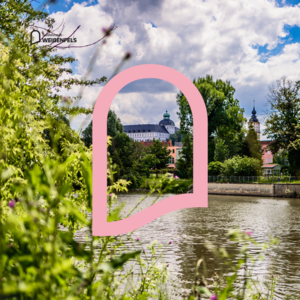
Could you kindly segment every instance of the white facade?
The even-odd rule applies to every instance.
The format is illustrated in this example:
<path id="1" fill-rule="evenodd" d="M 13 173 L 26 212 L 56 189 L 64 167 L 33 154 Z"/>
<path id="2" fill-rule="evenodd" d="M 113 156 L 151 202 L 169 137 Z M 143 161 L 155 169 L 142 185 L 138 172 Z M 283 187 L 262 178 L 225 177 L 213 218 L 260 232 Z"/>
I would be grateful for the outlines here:
<path id="1" fill-rule="evenodd" d="M 153 138 L 158 139 L 162 140 L 160 141 L 165 141 L 169 138 L 170 134 L 157 132 L 139 132 L 131 133 L 125 132 L 129 137 L 136 141 L 146 141 L 153 140 Z"/>

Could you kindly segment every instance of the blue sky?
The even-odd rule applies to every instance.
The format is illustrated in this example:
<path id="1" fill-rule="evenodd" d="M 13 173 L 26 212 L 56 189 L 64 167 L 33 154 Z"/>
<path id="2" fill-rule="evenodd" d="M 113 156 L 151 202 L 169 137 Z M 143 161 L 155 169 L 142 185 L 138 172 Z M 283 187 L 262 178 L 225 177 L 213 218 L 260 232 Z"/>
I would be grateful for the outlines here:
<path id="1" fill-rule="evenodd" d="M 154 63 L 168 66 L 181 72 L 191 80 L 211 74 L 215 79 L 229 80 L 236 90 L 235 96 L 245 110 L 245 117 L 249 119 L 252 109 L 252 101 L 256 99 L 256 109 L 263 128 L 266 98 L 268 87 L 283 76 L 298 80 L 300 79 L 300 1 L 290 0 L 281 1 L 267 0 L 254 0 L 250 1 L 238 0 L 207 0 L 203 1 L 185 0 L 106 0 L 68 1 L 58 0 L 57 4 L 49 5 L 48 11 L 58 24 L 64 19 L 66 34 L 71 33 L 78 25 L 82 25 L 76 34 L 79 44 L 87 44 L 101 37 L 101 28 L 109 26 L 113 23 L 118 27 L 98 57 L 91 77 L 109 77 L 127 51 L 132 52 L 132 58 L 122 69 L 141 64 Z M 144 80 L 129 84 L 117 95 L 112 106 L 124 124 L 151 123 L 158 123 L 167 108 L 178 127 L 176 96 L 178 90 L 170 84 L 156 80 Z M 61 55 L 74 55 L 78 61 L 73 67 L 75 77 L 83 76 L 90 58 L 95 51 L 95 47 L 80 49 L 60 50 Z M 81 105 L 88 107 L 96 99 L 102 87 L 86 89 Z M 79 128 L 80 118 L 71 123 L 74 128 Z M 76 94 L 76 88 L 71 92 Z M 39 5 L 33 2 L 34 7 Z"/>

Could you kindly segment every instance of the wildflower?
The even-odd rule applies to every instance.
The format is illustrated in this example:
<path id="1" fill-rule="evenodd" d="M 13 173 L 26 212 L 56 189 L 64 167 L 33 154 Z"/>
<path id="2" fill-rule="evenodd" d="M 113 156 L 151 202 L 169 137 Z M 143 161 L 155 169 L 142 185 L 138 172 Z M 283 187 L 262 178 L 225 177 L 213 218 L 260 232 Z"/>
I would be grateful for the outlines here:
<path id="1" fill-rule="evenodd" d="M 143 253 L 146 253 L 145 249 L 144 251 L 143 249 Z"/>
<path id="2" fill-rule="evenodd" d="M 169 264 L 167 264 L 167 267 L 169 267 Z"/>
<path id="3" fill-rule="evenodd" d="M 14 208 L 15 204 L 15 201 L 13 200 L 12 199 L 9 203 L 9 207 L 12 208 Z"/>
<path id="4" fill-rule="evenodd" d="M 173 178 L 178 179 L 178 176 L 177 175 Z"/>
<path id="5" fill-rule="evenodd" d="M 217 300 L 217 295 L 213 294 L 210 299 L 213 300 Z"/>
<path id="6" fill-rule="evenodd" d="M 170 241 L 169 244 L 172 244 L 174 242 Z"/>
<path id="7" fill-rule="evenodd" d="M 114 196 L 112 195 L 114 194 L 109 194 L 110 197 Z"/>
<path id="8" fill-rule="evenodd" d="M 246 231 L 246 234 L 251 237 L 252 236 L 252 232 L 250 231 Z"/>
<path id="9" fill-rule="evenodd" d="M 79 197 L 78 196 L 78 194 L 76 193 L 72 196 L 75 198 Z"/>
<path id="10" fill-rule="evenodd" d="M 141 239 L 137 238 L 136 241 L 139 241 Z"/>

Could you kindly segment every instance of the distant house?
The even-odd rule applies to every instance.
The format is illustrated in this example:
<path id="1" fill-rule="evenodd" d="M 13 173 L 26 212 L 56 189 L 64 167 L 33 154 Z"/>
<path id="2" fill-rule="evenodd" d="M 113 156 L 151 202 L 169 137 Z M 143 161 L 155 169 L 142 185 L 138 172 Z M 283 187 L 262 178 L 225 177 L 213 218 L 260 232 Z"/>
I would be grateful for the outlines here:
<path id="1" fill-rule="evenodd" d="M 170 156 L 171 156 L 170 159 L 168 167 L 171 168 L 175 168 L 176 166 L 177 161 L 179 158 L 179 152 L 182 148 L 178 146 L 169 146 L 168 149 L 169 150 L 171 151 Z"/>
<path id="2" fill-rule="evenodd" d="M 273 163 L 274 154 L 272 152 L 268 147 L 273 141 L 267 140 L 263 140 L 265 141 L 260 141 L 262 148 L 263 152 L 262 155 L 263 162 L 264 164 L 268 164 Z"/>
<path id="3" fill-rule="evenodd" d="M 281 167 L 280 165 L 276 164 L 264 164 L 262 167 L 263 171 L 263 175 L 280 175 Z"/>

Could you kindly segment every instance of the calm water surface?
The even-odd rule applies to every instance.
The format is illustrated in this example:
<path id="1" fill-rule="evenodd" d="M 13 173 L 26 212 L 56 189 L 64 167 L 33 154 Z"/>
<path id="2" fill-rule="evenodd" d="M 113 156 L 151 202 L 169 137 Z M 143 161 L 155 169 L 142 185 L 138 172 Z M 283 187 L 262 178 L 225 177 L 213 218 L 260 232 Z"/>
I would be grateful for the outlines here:
<path id="1" fill-rule="evenodd" d="M 294 199 L 215 195 L 209 195 L 209 208 L 190 208 L 172 212 L 157 219 L 134 232 L 134 236 L 139 239 L 144 246 L 154 240 L 167 246 L 170 240 L 174 243 L 167 247 L 164 256 L 164 261 L 170 264 L 169 269 L 181 291 L 190 289 L 194 279 L 195 265 L 198 259 L 204 256 L 206 263 L 209 277 L 215 272 L 220 272 L 222 265 L 214 260 L 214 256 L 204 246 L 204 241 L 208 240 L 217 245 L 233 249 L 233 245 L 228 242 L 225 235 L 229 229 L 239 226 L 243 230 L 251 230 L 256 241 L 267 242 L 270 235 L 277 237 L 280 241 L 279 246 L 270 252 L 267 259 L 252 271 L 261 280 L 267 279 L 271 273 L 279 274 L 280 279 L 277 285 L 276 294 L 276 299 L 283 299 L 284 294 L 289 293 L 299 297 L 300 293 L 300 199 Z M 119 194 L 118 201 L 126 203 L 126 212 L 139 201 L 144 194 L 138 193 Z M 142 204 L 141 209 L 149 206 L 155 197 L 151 196 Z M 164 195 L 163 199 L 173 195 Z"/>

